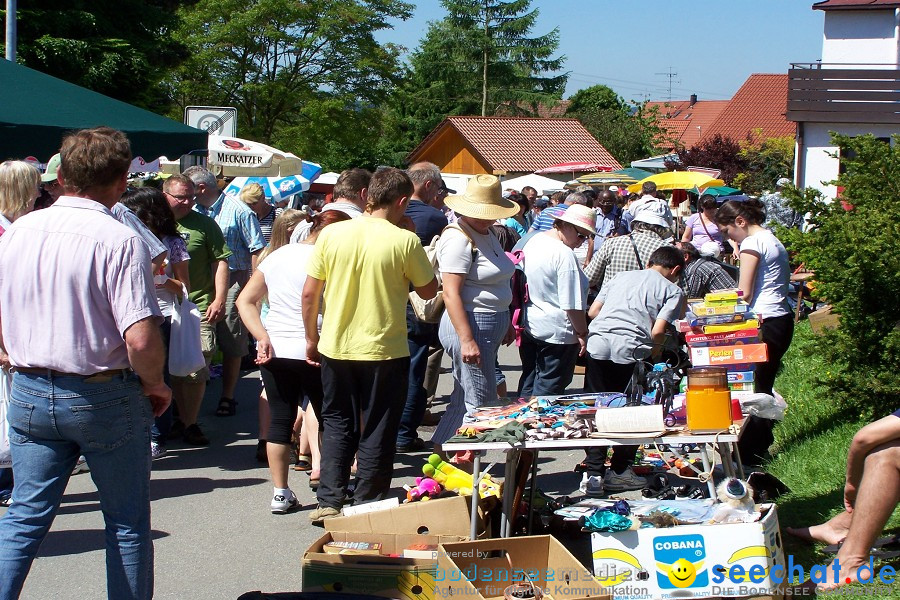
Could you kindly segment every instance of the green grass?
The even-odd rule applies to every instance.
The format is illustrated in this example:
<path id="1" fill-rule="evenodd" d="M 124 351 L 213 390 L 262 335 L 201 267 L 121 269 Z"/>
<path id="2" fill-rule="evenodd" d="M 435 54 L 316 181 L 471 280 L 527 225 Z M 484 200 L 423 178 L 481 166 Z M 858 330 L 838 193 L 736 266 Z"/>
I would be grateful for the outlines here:
<path id="1" fill-rule="evenodd" d="M 832 406 L 822 401 L 821 390 L 813 380 L 816 373 L 828 373 L 828 364 L 804 351 L 810 347 L 814 336 L 807 321 L 798 324 L 791 347 L 784 360 L 784 367 L 774 385 L 787 401 L 788 409 L 784 420 L 777 424 L 775 432 L 776 441 L 768 470 L 786 484 L 792 491 L 777 500 L 781 527 L 817 524 L 839 513 L 843 507 L 843 488 L 847 451 L 851 440 L 856 431 L 867 423 L 857 415 L 842 414 Z M 784 534 L 785 552 L 795 556 L 795 562 L 807 566 L 830 563 L 834 556 L 820 551 L 822 546 L 810 546 Z M 886 533 L 896 533 L 900 528 L 900 511 L 895 511 L 886 528 Z M 900 599 L 900 584 L 895 584 L 889 595 L 879 597 Z M 886 563 L 900 568 L 897 561 Z"/>

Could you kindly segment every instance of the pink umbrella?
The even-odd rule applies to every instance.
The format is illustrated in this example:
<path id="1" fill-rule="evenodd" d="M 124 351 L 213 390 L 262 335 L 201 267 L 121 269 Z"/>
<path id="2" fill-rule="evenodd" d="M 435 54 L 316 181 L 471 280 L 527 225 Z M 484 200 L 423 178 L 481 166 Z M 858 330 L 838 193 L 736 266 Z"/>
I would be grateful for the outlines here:
<path id="1" fill-rule="evenodd" d="M 595 162 L 585 162 L 577 161 L 575 162 L 567 162 L 554 165 L 535 171 L 535 174 L 573 173 L 573 178 L 575 172 L 581 172 L 612 171 L 615 167 L 611 165 L 600 164 Z"/>

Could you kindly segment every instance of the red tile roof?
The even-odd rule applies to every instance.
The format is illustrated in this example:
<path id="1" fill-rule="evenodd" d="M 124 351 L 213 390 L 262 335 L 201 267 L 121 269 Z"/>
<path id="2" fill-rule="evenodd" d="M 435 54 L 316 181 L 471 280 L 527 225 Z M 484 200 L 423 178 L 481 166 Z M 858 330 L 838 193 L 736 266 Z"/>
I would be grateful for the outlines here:
<path id="1" fill-rule="evenodd" d="M 655 102 L 648 102 L 647 107 L 657 107 L 660 117 L 664 117 L 659 124 L 668 131 L 670 139 L 680 145 L 688 148 L 694 145 L 705 135 L 708 128 L 727 107 L 730 101 L 697 101 L 692 105 L 690 101 Z"/>
<path id="2" fill-rule="evenodd" d="M 788 74 L 752 74 L 736 93 L 732 99 L 714 122 L 702 132 L 704 138 L 718 134 L 739 141 L 759 129 L 763 139 L 773 137 L 794 136 L 796 131 L 795 124 L 787 120 L 785 116 L 787 102 Z"/>
<path id="3" fill-rule="evenodd" d="M 489 169 L 513 172 L 533 172 L 539 169 L 564 162 L 589 161 L 607 164 L 615 170 L 622 167 L 599 142 L 576 119 L 552 119 L 509 117 L 450 116 L 438 125 L 407 157 L 410 162 L 417 160 L 420 153 L 447 127 L 453 127 L 487 165 Z"/>
<path id="4" fill-rule="evenodd" d="M 811 8 L 819 10 L 846 10 L 887 9 L 900 7 L 900 1 L 896 0 L 823 0 L 814 4 Z"/>

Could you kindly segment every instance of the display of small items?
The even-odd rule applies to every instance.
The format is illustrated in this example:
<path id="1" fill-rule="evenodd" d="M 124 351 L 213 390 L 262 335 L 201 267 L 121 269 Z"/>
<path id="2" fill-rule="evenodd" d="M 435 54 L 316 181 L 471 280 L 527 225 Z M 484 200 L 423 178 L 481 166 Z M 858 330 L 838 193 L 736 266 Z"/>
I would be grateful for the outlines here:
<path id="1" fill-rule="evenodd" d="M 445 490 L 461 496 L 472 496 L 473 476 L 444 460 L 438 454 L 431 454 L 422 469 L 424 477 L 416 477 L 416 486 L 404 485 L 407 492 L 405 502 L 423 501 L 439 497 Z M 502 483 L 497 482 L 489 474 L 484 474 L 479 482 L 479 495 L 482 500 L 491 499 L 493 502 L 502 498 Z"/>
<path id="2" fill-rule="evenodd" d="M 727 428 L 733 420 L 741 419 L 740 400 L 754 393 L 754 364 L 767 361 L 767 346 L 759 340 L 759 322 L 747 303 L 743 301 L 739 289 L 708 293 L 701 302 L 689 302 L 690 310 L 678 325 L 680 331 L 684 332 L 693 369 L 688 375 L 684 409 L 671 411 L 666 417 L 666 425 L 672 427 L 685 423 L 690 431 L 719 431 Z M 731 401 L 727 411 L 721 400 L 726 397 Z M 692 394 L 691 375 L 695 375 L 696 383 Z"/>

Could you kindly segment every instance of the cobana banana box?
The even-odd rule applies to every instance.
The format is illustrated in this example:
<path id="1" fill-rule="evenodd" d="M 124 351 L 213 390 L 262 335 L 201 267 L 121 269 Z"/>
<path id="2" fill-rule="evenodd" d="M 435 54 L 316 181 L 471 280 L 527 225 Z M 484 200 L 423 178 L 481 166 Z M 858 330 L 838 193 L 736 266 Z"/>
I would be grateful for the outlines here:
<path id="1" fill-rule="evenodd" d="M 752 523 L 696 525 L 685 525 L 668 528 L 646 528 L 613 533 L 592 533 L 591 540 L 594 577 L 603 585 L 612 590 L 613 600 L 639 600 L 665 598 L 691 598 L 735 596 L 779 596 L 780 584 L 774 583 L 770 575 L 774 567 L 779 566 L 784 570 L 785 560 L 776 508 L 773 503 L 759 506 L 763 515 L 759 521 Z"/>

